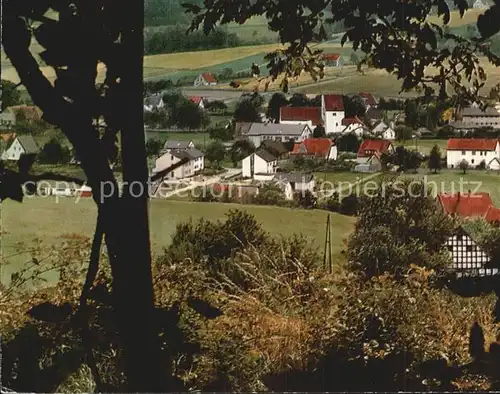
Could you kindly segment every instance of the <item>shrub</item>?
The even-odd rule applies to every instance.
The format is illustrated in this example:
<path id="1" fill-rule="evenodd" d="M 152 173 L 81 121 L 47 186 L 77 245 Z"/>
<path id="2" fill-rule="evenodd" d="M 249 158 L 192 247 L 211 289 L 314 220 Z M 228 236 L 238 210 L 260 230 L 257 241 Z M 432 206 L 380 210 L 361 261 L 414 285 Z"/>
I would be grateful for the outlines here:
<path id="1" fill-rule="evenodd" d="M 333 212 L 339 212 L 340 210 L 340 204 L 338 195 L 335 194 L 333 195 L 327 199 L 321 202 L 319 207 L 322 209 L 327 210 Z"/>
<path id="2" fill-rule="evenodd" d="M 260 187 L 259 192 L 254 198 L 254 202 L 259 205 L 278 205 L 284 202 L 285 198 L 284 193 L 282 189 L 276 185 L 272 184 L 265 184 Z"/>
<path id="3" fill-rule="evenodd" d="M 366 197 L 361 199 L 355 231 L 350 238 L 349 245 L 349 258 L 353 263 L 353 268 L 359 270 L 368 277 L 388 272 L 396 274 L 401 274 L 412 264 L 420 265 L 436 269 L 442 268 L 450 263 L 448 252 L 443 250 L 443 246 L 452 232 L 455 226 L 454 222 L 444 213 L 436 208 L 436 203 L 423 182 L 416 182 L 408 180 L 396 183 L 385 182 L 372 197 Z"/>
<path id="4" fill-rule="evenodd" d="M 339 212 L 345 215 L 352 216 L 356 215 L 358 211 L 359 206 L 359 202 L 357 196 L 353 194 L 351 194 L 351 195 L 344 198 L 342 200 L 339 207 Z"/>
<path id="5" fill-rule="evenodd" d="M 304 192 L 296 192 L 294 196 L 294 200 L 296 200 L 299 206 L 306 209 L 312 209 L 316 207 L 317 202 L 317 198 L 311 191 L 307 190 Z"/>

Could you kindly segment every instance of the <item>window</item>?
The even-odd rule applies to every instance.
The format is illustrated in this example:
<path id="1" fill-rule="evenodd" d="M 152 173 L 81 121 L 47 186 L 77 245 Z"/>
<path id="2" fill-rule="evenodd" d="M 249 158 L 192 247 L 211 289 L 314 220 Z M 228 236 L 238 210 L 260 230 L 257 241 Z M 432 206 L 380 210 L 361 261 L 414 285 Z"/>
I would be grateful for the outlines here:
<path id="1" fill-rule="evenodd" d="M 462 154 L 463 156 L 466 155 L 466 151 L 462 151 Z"/>
<path id="2" fill-rule="evenodd" d="M 473 247 L 472 245 L 468 245 L 466 248 L 466 251 L 470 253 L 471 252 L 473 251 Z"/>
<path id="3" fill-rule="evenodd" d="M 174 156 L 172 154 L 171 156 L 171 160 L 173 161 L 174 160 Z"/>
<path id="4" fill-rule="evenodd" d="M 472 155 L 475 156 L 476 155 L 476 151 L 472 151 Z"/>
<path id="5" fill-rule="evenodd" d="M 471 164 L 474 164 L 474 159 L 472 159 L 471 162 Z"/>

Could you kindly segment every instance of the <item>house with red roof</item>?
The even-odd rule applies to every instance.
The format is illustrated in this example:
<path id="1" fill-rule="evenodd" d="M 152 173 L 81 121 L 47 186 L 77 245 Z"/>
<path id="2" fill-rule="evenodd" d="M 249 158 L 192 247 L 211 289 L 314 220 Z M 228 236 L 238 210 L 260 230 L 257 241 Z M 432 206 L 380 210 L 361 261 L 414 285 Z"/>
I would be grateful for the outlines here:
<path id="1" fill-rule="evenodd" d="M 190 101 L 198 106 L 198 108 L 203 109 L 205 108 L 205 101 L 203 97 L 199 96 L 188 96 L 188 98 Z"/>
<path id="2" fill-rule="evenodd" d="M 356 116 L 355 117 L 345 118 L 343 119 L 341 123 L 343 127 L 342 134 L 353 133 L 357 135 L 357 136 L 361 136 L 368 130 L 365 125 L 363 121 Z"/>
<path id="3" fill-rule="evenodd" d="M 440 193 L 437 198 L 440 206 L 443 211 L 453 217 L 472 218 L 483 218 L 491 223 L 500 221 L 500 209 L 495 207 L 489 194 L 485 192 L 473 193 L 469 192 L 467 193 Z"/>
<path id="4" fill-rule="evenodd" d="M 331 160 L 336 160 L 338 155 L 338 151 L 336 146 L 334 142 L 327 138 L 308 138 L 301 142 L 295 144 L 293 149 L 290 155 L 295 156 L 309 156 Z"/>
<path id="5" fill-rule="evenodd" d="M 326 66 L 333 67 L 343 67 L 344 65 L 344 60 L 340 53 L 324 53 L 322 56 L 322 60 L 323 60 Z"/>
<path id="6" fill-rule="evenodd" d="M 447 168 L 457 168 L 464 159 L 470 166 L 475 167 L 479 165 L 483 162 L 486 168 L 494 170 L 500 170 L 500 141 L 497 139 L 449 139 L 447 146 Z"/>
<path id="7" fill-rule="evenodd" d="M 361 144 L 357 155 L 358 159 L 361 158 L 368 158 L 376 154 L 376 155 L 380 156 L 383 154 L 389 154 L 394 153 L 395 150 L 394 147 L 390 141 L 382 139 L 365 139 Z"/>
<path id="8" fill-rule="evenodd" d="M 343 95 L 335 94 L 323 94 L 322 97 L 322 105 L 321 107 L 325 130 L 327 135 L 332 134 L 336 134 L 341 133 L 344 128 L 342 121 L 345 117 L 344 99 Z"/>
<path id="9" fill-rule="evenodd" d="M 377 100 L 372 93 L 366 92 L 360 92 L 359 95 L 363 100 L 366 107 L 367 111 L 371 108 L 377 108 L 378 104 L 378 102 Z"/>
<path id="10" fill-rule="evenodd" d="M 208 72 L 204 72 L 206 73 L 201 73 L 198 77 L 194 82 L 194 86 L 213 86 L 217 85 L 217 81 L 215 77 L 212 73 Z"/>
<path id="11" fill-rule="evenodd" d="M 321 114 L 321 107 L 280 107 L 280 124 L 306 124 L 313 129 L 319 125 L 323 125 L 323 120 Z"/>

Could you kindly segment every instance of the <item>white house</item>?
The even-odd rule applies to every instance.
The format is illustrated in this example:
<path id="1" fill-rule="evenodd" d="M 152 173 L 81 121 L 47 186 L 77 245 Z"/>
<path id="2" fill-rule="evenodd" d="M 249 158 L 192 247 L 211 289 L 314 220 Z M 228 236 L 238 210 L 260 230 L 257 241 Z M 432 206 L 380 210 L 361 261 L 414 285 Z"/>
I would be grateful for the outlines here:
<path id="1" fill-rule="evenodd" d="M 11 144 L 2 154 L 1 159 L 4 160 L 12 160 L 16 161 L 24 154 L 37 154 L 40 150 L 34 138 L 30 135 L 18 135 Z"/>
<path id="2" fill-rule="evenodd" d="M 241 130 L 241 137 L 247 138 L 253 142 L 256 147 L 259 147 L 264 140 L 271 140 L 285 142 L 289 141 L 300 142 L 312 136 L 312 129 L 306 124 L 285 124 L 263 123 L 252 123 L 250 127 Z"/>
<path id="3" fill-rule="evenodd" d="M 322 95 L 322 118 L 324 122 L 325 131 L 327 135 L 332 134 L 341 133 L 345 127 L 342 125 L 342 121 L 345 117 L 345 113 L 343 97 L 342 95 L 329 94 L 327 95 Z"/>
<path id="4" fill-rule="evenodd" d="M 271 180 L 275 173 L 278 163 L 278 159 L 267 151 L 262 149 L 251 154 L 242 160 L 242 176 L 246 178 L 252 178 L 258 180 Z"/>
<path id="5" fill-rule="evenodd" d="M 202 98 L 204 97 L 196 96 L 188 96 L 188 99 L 193 103 L 197 105 L 199 109 L 204 109 L 205 107 L 205 100 Z"/>
<path id="6" fill-rule="evenodd" d="M 389 127 L 385 122 L 381 121 L 375 125 L 372 129 L 372 133 L 375 134 L 381 133 L 387 129 Z"/>
<path id="7" fill-rule="evenodd" d="M 187 162 L 180 167 L 170 172 L 163 177 L 166 179 L 181 179 L 191 177 L 204 169 L 204 154 L 195 148 L 191 148 L 183 150 L 170 150 L 164 153 L 156 160 L 154 170 L 153 168 L 153 173 L 157 173 L 183 160 Z"/>
<path id="8" fill-rule="evenodd" d="M 144 111 L 149 112 L 151 112 L 155 110 L 159 110 L 165 108 L 165 104 L 163 100 L 163 95 L 160 93 L 158 93 L 148 97 L 144 100 Z"/>
<path id="9" fill-rule="evenodd" d="M 487 164 L 486 162 L 487 166 L 485 166 L 491 170 L 499 171 L 500 169 L 500 158 L 497 157 L 493 159 L 488 163 Z"/>
<path id="10" fill-rule="evenodd" d="M 457 277 L 472 276 L 480 276 L 495 275 L 499 273 L 498 268 L 488 268 L 491 258 L 473 239 L 470 234 L 465 231 L 461 226 L 455 232 L 455 234 L 448 239 L 446 243 L 446 247 L 449 251 L 452 262 L 450 269 L 454 271 Z"/>
<path id="11" fill-rule="evenodd" d="M 361 127 L 361 129 L 365 128 L 363 121 L 356 116 L 354 117 L 348 118 L 344 118 L 342 121 L 342 126 L 344 127 L 342 131 L 342 134 L 348 134 L 358 130 L 358 134 Z"/>
<path id="12" fill-rule="evenodd" d="M 215 77 L 212 73 L 208 72 L 204 72 L 206 73 L 201 73 L 198 77 L 194 82 L 194 86 L 213 86 L 217 85 L 217 81 Z"/>
<path id="13" fill-rule="evenodd" d="M 285 198 L 289 200 L 293 200 L 294 193 L 299 192 L 305 193 L 307 191 L 313 192 L 315 188 L 316 184 L 315 179 L 313 174 L 295 173 L 277 173 L 272 180 L 283 188 L 285 194 Z"/>
<path id="14" fill-rule="evenodd" d="M 378 136 L 386 140 L 395 140 L 396 138 L 396 134 L 393 128 L 387 125 L 385 122 L 382 121 L 375 125 L 375 126 L 372 130 L 372 134 L 376 136 Z"/>
<path id="15" fill-rule="evenodd" d="M 380 134 L 379 134 L 383 139 L 388 140 L 395 140 L 396 138 L 396 134 L 394 129 L 390 127 L 389 127 L 385 130 Z"/>
<path id="16" fill-rule="evenodd" d="M 382 164 L 379 153 L 375 153 L 370 156 L 366 157 L 360 157 L 356 159 L 356 165 L 354 169 L 355 172 L 366 173 L 371 173 L 378 172 L 382 171 Z"/>
<path id="17" fill-rule="evenodd" d="M 309 126 L 312 130 L 319 125 L 323 125 L 322 112 L 320 107 L 285 107 L 280 107 L 280 124 L 305 124 Z"/>
<path id="18" fill-rule="evenodd" d="M 464 160 L 466 160 L 470 166 L 478 166 L 481 162 L 485 162 L 486 167 L 490 164 L 494 165 L 492 169 L 498 168 L 495 159 L 500 158 L 500 142 L 496 139 L 449 139 L 447 147 L 447 168 L 458 168 L 460 163 Z"/>
<path id="19" fill-rule="evenodd" d="M 324 54 L 322 55 L 322 59 L 324 62 L 326 66 L 333 67 L 343 67 L 344 65 L 344 60 L 340 53 L 332 53 L 330 54 Z"/>

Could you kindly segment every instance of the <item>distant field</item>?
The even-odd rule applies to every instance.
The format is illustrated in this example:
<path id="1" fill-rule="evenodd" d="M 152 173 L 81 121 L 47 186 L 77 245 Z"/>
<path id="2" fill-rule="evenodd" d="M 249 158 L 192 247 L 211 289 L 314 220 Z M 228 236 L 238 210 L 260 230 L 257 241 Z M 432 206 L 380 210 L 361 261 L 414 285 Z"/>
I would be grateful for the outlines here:
<path id="1" fill-rule="evenodd" d="M 277 44 L 266 44 L 262 45 L 246 46 L 213 50 L 175 53 L 148 56 L 144 56 L 144 79 L 168 78 L 175 81 L 181 77 L 185 76 L 198 75 L 201 71 L 219 72 L 226 68 L 232 68 L 234 72 L 249 70 L 253 62 L 262 65 L 261 70 L 264 76 L 267 72 L 264 58 L 265 54 L 284 47 Z M 18 83 L 19 78 L 15 70 L 8 61 L 2 60 L 2 78 Z M 352 51 L 347 45 L 344 49 L 338 44 L 321 44 L 316 48 L 342 53 L 348 57 Z M 41 67 L 42 72 L 50 80 L 55 80 L 55 71 L 49 67 Z M 105 66 L 101 64 L 98 68 L 98 80 L 102 81 L 105 75 Z M 34 43 L 33 51 L 38 52 L 42 49 Z"/>
<path id="2" fill-rule="evenodd" d="M 451 28 L 466 25 L 477 22 L 477 19 L 480 14 L 484 13 L 485 10 L 479 9 L 470 9 L 464 14 L 463 19 L 460 15 L 459 11 L 452 11 L 449 26 Z M 428 21 L 434 23 L 442 25 L 443 23 L 442 17 L 435 16 L 431 16 L 427 18 Z"/>
<path id="3" fill-rule="evenodd" d="M 81 200 L 76 204 L 73 198 L 63 198 L 58 202 L 53 198 L 31 198 L 21 204 L 7 200 L 2 205 L 2 255 L 5 261 L 11 263 L 2 267 L 2 282 L 7 281 L 11 274 L 19 269 L 26 261 L 31 260 L 29 250 L 34 246 L 33 239 L 40 239 L 46 248 L 57 247 L 68 234 L 79 234 L 90 238 L 94 229 L 96 217 L 96 209 L 93 201 L 86 199 Z M 203 217 L 209 220 L 224 219 L 226 213 L 231 209 L 243 209 L 254 215 L 267 231 L 272 234 L 288 236 L 297 233 L 301 233 L 306 236 L 319 248 L 324 244 L 324 227 L 326 222 L 327 212 L 317 210 L 315 211 L 259 206 L 248 206 L 228 204 L 183 202 L 167 200 L 152 200 L 150 218 L 153 252 L 158 253 L 171 242 L 177 223 L 192 218 L 196 220 Z M 331 214 L 333 238 L 332 243 L 335 261 L 341 260 L 342 240 L 348 236 L 353 229 L 354 219 L 336 214 Z M 19 255 L 19 249 L 25 252 Z"/>
<path id="4" fill-rule="evenodd" d="M 371 91 L 376 92 L 378 96 L 394 97 L 398 96 L 405 97 L 410 97 L 419 95 L 415 92 L 400 93 L 402 81 L 398 81 L 397 77 L 382 70 L 367 70 L 362 73 L 357 72 L 354 67 L 344 67 L 346 75 L 326 79 L 317 83 L 294 88 L 295 91 L 312 94 L 318 94 L 331 92 L 344 93 L 353 93 L 361 91 Z M 484 57 L 482 64 L 488 78 L 482 90 L 483 93 L 487 95 L 491 89 L 500 82 L 500 68 L 490 64 Z"/>
<path id="5" fill-rule="evenodd" d="M 419 179 L 424 180 L 439 192 L 468 192 L 468 190 L 474 192 L 477 186 L 479 186 L 478 191 L 489 192 L 496 206 L 500 206 L 500 172 L 471 170 L 465 175 L 459 170 L 450 170 L 446 169 L 437 174 L 434 174 L 425 169 L 421 169 L 418 174 L 407 174 L 401 175 L 406 178 Z"/>

